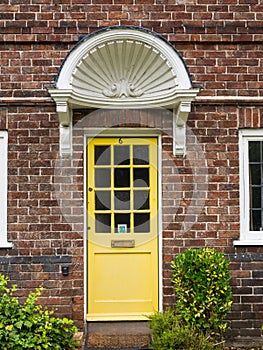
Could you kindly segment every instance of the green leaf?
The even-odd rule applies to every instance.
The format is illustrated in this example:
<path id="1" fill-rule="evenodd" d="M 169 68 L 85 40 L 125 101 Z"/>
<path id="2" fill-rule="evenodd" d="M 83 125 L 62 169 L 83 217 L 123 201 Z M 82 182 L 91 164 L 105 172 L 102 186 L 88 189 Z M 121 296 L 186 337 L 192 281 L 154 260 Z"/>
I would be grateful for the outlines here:
<path id="1" fill-rule="evenodd" d="M 24 324 L 27 328 L 31 328 L 33 324 L 33 323 L 27 320 L 26 321 L 25 319 Z"/>
<path id="2" fill-rule="evenodd" d="M 21 329 L 23 324 L 23 322 L 21 321 L 19 321 L 15 323 L 15 327 Z"/>

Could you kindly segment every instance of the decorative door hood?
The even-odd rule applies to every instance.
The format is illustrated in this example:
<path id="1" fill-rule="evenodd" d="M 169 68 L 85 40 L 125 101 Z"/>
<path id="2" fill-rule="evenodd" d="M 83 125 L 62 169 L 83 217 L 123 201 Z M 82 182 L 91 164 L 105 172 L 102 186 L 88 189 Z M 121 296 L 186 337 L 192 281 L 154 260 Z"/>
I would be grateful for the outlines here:
<path id="1" fill-rule="evenodd" d="M 148 30 L 135 27 L 110 27 L 84 37 L 69 53 L 62 64 L 56 81 L 48 86 L 48 91 L 56 104 L 61 128 L 61 136 L 63 140 L 61 146 L 61 157 L 70 156 L 71 150 L 71 110 L 79 108 L 164 108 L 174 109 L 174 137 L 176 141 L 174 151 L 176 155 L 185 154 L 185 126 L 191 106 L 191 101 L 195 99 L 199 89 L 193 86 L 186 65 L 176 50 L 161 36 Z"/>

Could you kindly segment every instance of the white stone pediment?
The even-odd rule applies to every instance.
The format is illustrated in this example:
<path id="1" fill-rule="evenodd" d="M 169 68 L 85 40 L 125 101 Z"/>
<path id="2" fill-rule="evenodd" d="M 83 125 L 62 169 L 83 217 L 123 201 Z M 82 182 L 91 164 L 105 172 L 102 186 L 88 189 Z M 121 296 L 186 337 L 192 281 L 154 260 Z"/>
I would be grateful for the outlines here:
<path id="1" fill-rule="evenodd" d="M 139 100 L 147 101 L 171 91 L 178 85 L 176 74 L 166 58 L 161 55 L 161 53 L 152 47 L 141 41 L 124 39 L 122 40 L 114 40 L 98 45 L 87 53 L 79 62 L 72 75 L 71 83 L 73 91 L 77 94 L 92 99 L 93 97 L 96 103 L 110 102 L 115 104 L 128 99 L 131 103 L 135 103 Z"/>
<path id="2" fill-rule="evenodd" d="M 199 90 L 192 87 L 192 83 L 185 65 L 177 51 L 166 41 L 160 36 L 147 30 L 133 27 L 111 27 L 87 36 L 72 49 L 64 61 L 61 68 L 56 82 L 49 87 L 50 94 L 56 103 L 61 126 L 70 126 L 70 108 L 123 108 L 124 104 L 126 108 L 155 108 L 159 107 L 170 108 L 178 108 L 181 103 L 191 103 Z"/>

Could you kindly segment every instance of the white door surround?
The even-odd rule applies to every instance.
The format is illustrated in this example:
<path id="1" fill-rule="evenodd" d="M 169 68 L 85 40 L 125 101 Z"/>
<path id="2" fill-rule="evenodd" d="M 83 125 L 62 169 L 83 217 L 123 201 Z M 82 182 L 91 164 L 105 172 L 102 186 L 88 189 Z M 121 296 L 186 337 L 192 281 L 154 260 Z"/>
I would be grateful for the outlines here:
<path id="1" fill-rule="evenodd" d="M 81 108 L 136 108 L 169 108 L 174 110 L 174 153 L 178 155 L 184 155 L 186 150 L 185 143 L 185 127 L 192 102 L 195 98 L 200 89 L 193 87 L 186 65 L 175 48 L 161 36 L 146 29 L 135 27 L 120 27 L 116 26 L 103 29 L 84 37 L 69 53 L 62 64 L 56 81 L 48 86 L 48 91 L 56 103 L 60 126 L 60 156 L 65 157 L 71 156 L 72 109 Z"/>

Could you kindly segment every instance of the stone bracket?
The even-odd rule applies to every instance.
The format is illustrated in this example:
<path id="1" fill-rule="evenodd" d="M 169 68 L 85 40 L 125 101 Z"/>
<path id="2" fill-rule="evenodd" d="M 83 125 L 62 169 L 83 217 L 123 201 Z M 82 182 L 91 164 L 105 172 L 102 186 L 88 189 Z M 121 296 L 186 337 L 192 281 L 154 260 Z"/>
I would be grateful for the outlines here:
<path id="1" fill-rule="evenodd" d="M 72 154 L 72 125 L 71 122 L 69 126 L 65 126 L 61 124 L 60 125 L 60 157 L 63 158 L 69 158 Z"/>
<path id="2" fill-rule="evenodd" d="M 72 112 L 67 103 L 68 102 L 63 102 L 65 103 L 57 103 L 57 109 L 60 125 L 60 157 L 63 158 L 67 158 L 71 156 L 72 154 Z"/>
<path id="3" fill-rule="evenodd" d="M 173 152 L 175 156 L 185 156 L 186 152 L 186 125 L 189 113 L 190 113 L 191 109 L 191 101 L 182 101 L 184 102 L 180 102 L 178 106 L 174 109 L 173 130 Z"/>
<path id="4" fill-rule="evenodd" d="M 55 101 L 56 103 L 56 110 L 58 114 L 60 133 L 60 158 L 69 158 L 72 154 L 72 111 L 68 104 L 69 99 L 72 91 L 64 90 L 57 90 L 55 86 L 52 84 L 49 86 L 47 86 L 48 91 Z"/>

